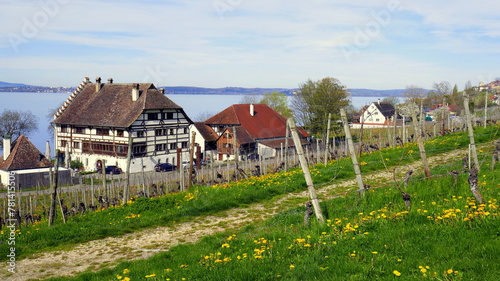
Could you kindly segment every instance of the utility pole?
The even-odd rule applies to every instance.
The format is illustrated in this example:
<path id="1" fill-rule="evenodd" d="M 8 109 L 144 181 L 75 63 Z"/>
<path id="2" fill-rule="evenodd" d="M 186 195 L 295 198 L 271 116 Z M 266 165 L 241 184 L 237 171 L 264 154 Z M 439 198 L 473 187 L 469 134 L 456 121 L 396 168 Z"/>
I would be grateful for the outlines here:
<path id="1" fill-rule="evenodd" d="M 310 197 L 312 204 L 314 208 L 315 214 L 317 218 L 320 223 L 324 223 L 324 219 L 314 186 L 308 165 L 304 153 L 302 146 L 297 130 L 295 122 L 292 117 L 287 120 L 288 126 L 290 129 L 296 149 L 302 169 L 304 174 Z"/>

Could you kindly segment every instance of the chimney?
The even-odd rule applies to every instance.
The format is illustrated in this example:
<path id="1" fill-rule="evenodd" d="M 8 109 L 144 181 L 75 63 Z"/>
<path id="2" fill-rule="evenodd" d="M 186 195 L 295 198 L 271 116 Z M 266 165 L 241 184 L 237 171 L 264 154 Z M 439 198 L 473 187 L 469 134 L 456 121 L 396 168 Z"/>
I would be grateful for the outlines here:
<path id="1" fill-rule="evenodd" d="M 97 77 L 96 80 L 96 93 L 100 91 L 101 87 L 101 77 Z"/>
<path id="2" fill-rule="evenodd" d="M 161 94 L 165 94 L 165 89 L 164 88 L 160 88 L 160 92 Z"/>
<path id="3" fill-rule="evenodd" d="M 109 78 L 108 81 L 109 84 L 112 84 L 113 82 L 113 78 Z"/>
<path id="4" fill-rule="evenodd" d="M 253 116 L 254 116 L 255 112 L 254 109 L 254 105 L 252 104 L 254 103 L 250 104 L 250 115 Z"/>
<path id="5" fill-rule="evenodd" d="M 141 86 L 137 83 L 138 84 L 133 84 L 132 93 L 131 92 L 132 97 L 132 101 L 134 102 L 138 100 L 139 96 L 139 86 Z"/>
<path id="6" fill-rule="evenodd" d="M 380 106 L 380 98 L 378 98 L 378 103 Z"/>
<path id="7" fill-rule="evenodd" d="M 5 161 L 8 157 L 10 155 L 11 149 L 11 136 L 9 135 L 4 135 L 3 138 L 3 160 Z"/>

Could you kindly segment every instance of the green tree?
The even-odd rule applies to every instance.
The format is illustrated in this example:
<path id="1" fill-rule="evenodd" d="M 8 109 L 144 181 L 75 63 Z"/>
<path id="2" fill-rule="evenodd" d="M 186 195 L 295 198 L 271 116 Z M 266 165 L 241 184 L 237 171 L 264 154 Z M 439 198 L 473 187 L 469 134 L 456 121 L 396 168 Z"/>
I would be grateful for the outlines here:
<path id="1" fill-rule="evenodd" d="M 273 93 L 265 93 L 263 97 L 260 101 L 259 103 L 264 104 L 266 104 L 277 112 L 284 116 L 285 117 L 290 117 L 293 115 L 291 110 L 288 105 L 288 99 L 285 93 L 271 92 Z"/>
<path id="2" fill-rule="evenodd" d="M 317 81 L 309 80 L 300 85 L 299 90 L 291 101 L 291 106 L 298 123 L 302 125 L 308 131 L 313 134 L 321 134 L 326 131 L 328 114 L 331 113 L 334 121 L 340 119 L 340 108 L 346 107 L 350 104 L 349 95 L 345 86 L 341 84 L 339 80 L 335 78 L 327 77 Z"/>

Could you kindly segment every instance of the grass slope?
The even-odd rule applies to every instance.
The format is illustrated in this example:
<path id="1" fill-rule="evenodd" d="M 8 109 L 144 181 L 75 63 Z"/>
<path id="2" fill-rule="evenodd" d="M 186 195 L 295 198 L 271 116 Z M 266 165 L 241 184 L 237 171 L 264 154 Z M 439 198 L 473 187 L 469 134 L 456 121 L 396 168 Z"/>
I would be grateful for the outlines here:
<path id="1" fill-rule="evenodd" d="M 478 204 L 471 195 L 467 181 L 468 174 L 461 173 L 457 182 L 449 175 L 428 179 L 418 176 L 408 184 L 406 191 L 412 195 L 412 209 L 407 209 L 398 190 L 392 186 L 369 190 L 362 199 L 356 192 L 320 204 L 328 222 L 322 225 L 313 221 L 310 225 L 303 225 L 304 207 L 281 212 L 270 220 L 258 225 L 252 225 L 240 231 L 205 237 L 199 243 L 176 246 L 147 260 L 120 263 L 115 269 L 106 269 L 96 273 L 85 273 L 73 278 L 54 278 L 49 280 L 396 280 L 496 280 L 500 274 L 498 263 L 500 259 L 500 219 L 499 215 L 500 175 L 497 170 L 483 169 L 480 174 L 479 184 L 486 204 Z M 447 163 L 448 168 L 460 170 L 462 162 Z M 432 171 L 436 175 L 443 167 L 438 167 Z"/>
<path id="2" fill-rule="evenodd" d="M 45 220 L 33 226 L 24 227 L 16 233 L 16 250 L 17 258 L 25 257 L 30 254 L 72 245 L 73 244 L 131 232 L 144 228 L 165 225 L 175 222 L 189 219 L 193 217 L 244 206 L 256 202 L 270 200 L 275 196 L 307 189 L 302 174 L 298 169 L 287 173 L 274 174 L 235 183 L 210 187 L 196 187 L 188 192 L 170 194 L 161 198 L 145 199 L 138 199 L 134 203 L 119 207 L 88 214 L 82 217 L 73 217 L 65 224 L 59 222 L 54 226 L 49 228 Z M 360 159 L 363 173 L 382 169 L 384 166 L 393 167 L 419 160 L 418 150 L 414 144 L 394 149 L 385 149 L 377 153 L 365 155 Z M 319 164 L 312 169 L 313 179 L 316 185 L 331 183 L 336 180 L 349 178 L 353 177 L 352 165 L 349 159 L 341 159 L 326 166 Z M 426 143 L 426 148 L 430 156 L 465 147 L 469 144 L 466 133 L 460 133 L 434 139 Z M 484 129 L 476 128 L 476 143 L 483 143 L 498 138 L 498 126 Z M 6 242 L 0 245 L 1 260 L 5 260 L 10 247 Z M 6 241 L 11 233 L 2 230 L 0 237 L 1 241 Z"/>

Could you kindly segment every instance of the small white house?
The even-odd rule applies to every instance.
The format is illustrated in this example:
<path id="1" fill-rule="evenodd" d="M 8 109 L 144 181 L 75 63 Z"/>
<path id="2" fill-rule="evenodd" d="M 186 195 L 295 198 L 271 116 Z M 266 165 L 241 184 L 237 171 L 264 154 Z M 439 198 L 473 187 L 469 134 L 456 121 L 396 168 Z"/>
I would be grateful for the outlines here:
<path id="1" fill-rule="evenodd" d="M 363 125 L 363 128 L 376 128 L 391 125 L 393 126 L 396 118 L 395 115 L 396 110 L 392 104 L 384 102 L 380 102 L 380 100 L 376 102 L 373 102 L 369 105 L 364 107 L 359 113 L 359 120 L 358 120 L 352 124 L 352 128 L 361 128 Z"/>
<path id="2" fill-rule="evenodd" d="M 121 84 L 113 83 L 113 79 L 108 79 L 108 83 L 101 83 L 99 76 L 93 84 L 87 77 L 72 94 L 55 115 L 52 123 L 55 128 L 55 148 L 59 150 L 72 160 L 79 160 L 87 171 L 101 168 L 105 165 L 115 165 L 125 171 L 127 164 L 127 154 L 131 149 L 131 172 L 148 171 L 153 170 L 155 165 L 159 163 L 170 163 L 178 166 L 181 158 L 186 159 L 188 155 L 190 136 L 190 126 L 192 122 L 181 107 L 166 97 L 162 89 L 156 89 L 154 85 L 150 83 L 141 84 L 135 83 Z"/>

